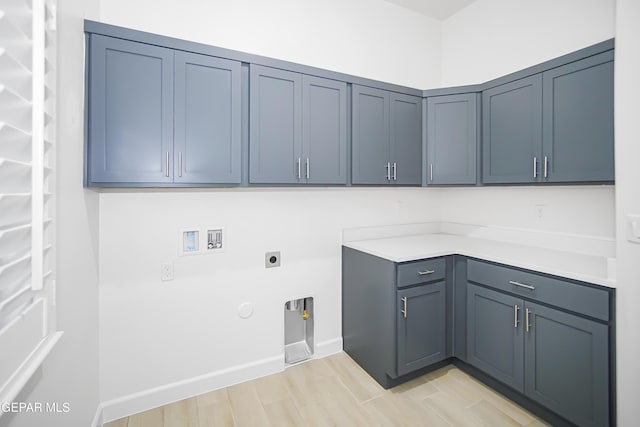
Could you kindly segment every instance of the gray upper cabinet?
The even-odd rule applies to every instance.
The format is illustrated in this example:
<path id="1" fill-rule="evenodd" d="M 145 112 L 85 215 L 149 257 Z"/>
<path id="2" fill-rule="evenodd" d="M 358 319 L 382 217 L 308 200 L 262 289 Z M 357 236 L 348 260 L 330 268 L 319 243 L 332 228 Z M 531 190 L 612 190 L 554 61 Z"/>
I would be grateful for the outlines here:
<path id="1" fill-rule="evenodd" d="M 401 289 L 397 291 L 398 306 L 396 319 L 397 329 L 397 375 L 403 375 L 445 359 L 446 355 L 446 299 L 446 289 L 445 280 L 430 284 L 406 289 Z"/>
<path id="2" fill-rule="evenodd" d="M 316 184 L 347 184 L 347 87 L 346 83 L 307 75 L 303 75 L 302 120 L 303 135 L 302 140 L 302 157 L 301 162 L 304 166 L 300 180 L 305 183 Z"/>
<path id="3" fill-rule="evenodd" d="M 92 34 L 90 41 L 89 113 L 87 165 L 89 186 L 98 183 L 108 184 L 121 183 L 153 183 L 160 184 L 173 182 L 173 51 L 165 48 Z"/>
<path id="4" fill-rule="evenodd" d="M 390 92 L 390 158 L 392 183 L 400 185 L 420 185 L 422 178 L 422 145 L 421 141 L 422 135 L 422 99 L 417 97 Z"/>
<path id="5" fill-rule="evenodd" d="M 174 147 L 174 181 L 181 183 L 222 183 L 239 184 L 241 179 L 241 143 L 240 139 L 241 101 L 240 63 L 212 57 L 177 51 L 175 55 L 175 101 L 174 124 L 175 128 Z"/>
<path id="6" fill-rule="evenodd" d="M 543 113 L 543 181 L 554 182 L 605 181 L 614 181 L 614 116 L 613 111 L 614 53 L 610 51 L 562 66 L 543 73 Z"/>
<path id="7" fill-rule="evenodd" d="M 483 183 L 533 183 L 539 181 L 540 171 L 540 149 L 542 142 L 542 76 L 538 74 L 486 90 L 482 94 L 483 114 L 483 170 Z"/>
<path id="8" fill-rule="evenodd" d="M 474 285 L 470 283 L 467 288 L 468 307 L 467 320 L 467 361 L 478 368 L 520 392 L 524 391 L 524 356 L 522 328 L 520 326 L 521 312 L 523 308 L 522 300 L 517 298 Z"/>
<path id="9" fill-rule="evenodd" d="M 346 83 L 256 65 L 252 65 L 250 75 L 250 182 L 265 184 L 347 184 L 347 94 Z"/>
<path id="10" fill-rule="evenodd" d="M 431 97 L 427 99 L 427 185 L 473 185 L 477 183 L 478 135 L 479 95 L 475 93 L 460 94 Z"/>
<path id="11" fill-rule="evenodd" d="M 352 90 L 352 184 L 384 184 L 389 183 L 390 172 L 389 121 L 389 95 L 387 91 L 357 85 L 353 85 Z"/>
<path id="12" fill-rule="evenodd" d="M 219 184 L 239 184 L 241 180 L 241 104 L 241 71 L 239 62 L 183 52 L 135 42 L 93 34 L 90 39 L 88 152 L 87 157 L 87 184 L 103 186 L 168 186 L 176 184 L 204 185 Z"/>
<path id="13" fill-rule="evenodd" d="M 301 154 L 302 126 L 302 78 L 301 74 L 256 65 L 251 65 L 250 73 L 250 183 L 275 183 L 280 184 L 297 183 L 302 173 Z"/>
<path id="14" fill-rule="evenodd" d="M 380 184 L 419 185 L 421 181 L 421 158 L 422 154 L 421 135 L 421 115 L 422 107 L 420 98 L 357 85 L 353 85 L 352 122 L 352 184 Z"/>
<path id="15" fill-rule="evenodd" d="M 608 329 L 606 325 L 530 302 L 526 302 L 524 315 L 526 333 L 525 342 L 525 393 L 536 401 L 578 425 L 592 427 L 609 425 L 609 420 Z"/>

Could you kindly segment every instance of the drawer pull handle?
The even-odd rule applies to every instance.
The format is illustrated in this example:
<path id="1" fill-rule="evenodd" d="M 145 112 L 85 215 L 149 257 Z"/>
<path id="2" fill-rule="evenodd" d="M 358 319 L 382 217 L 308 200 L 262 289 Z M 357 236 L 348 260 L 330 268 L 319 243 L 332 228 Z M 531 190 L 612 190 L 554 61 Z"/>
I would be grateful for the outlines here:
<path id="1" fill-rule="evenodd" d="M 531 285 L 526 284 L 516 281 L 509 281 L 509 283 L 516 286 L 521 287 L 532 290 L 535 290 L 535 287 Z"/>
<path id="2" fill-rule="evenodd" d="M 424 271 L 419 271 L 417 272 L 420 276 L 432 274 L 436 271 L 434 270 L 426 270 Z"/>
<path id="3" fill-rule="evenodd" d="M 407 297 L 403 297 L 402 299 L 403 303 L 403 310 L 401 310 L 402 313 L 404 318 L 406 319 L 407 317 Z"/>

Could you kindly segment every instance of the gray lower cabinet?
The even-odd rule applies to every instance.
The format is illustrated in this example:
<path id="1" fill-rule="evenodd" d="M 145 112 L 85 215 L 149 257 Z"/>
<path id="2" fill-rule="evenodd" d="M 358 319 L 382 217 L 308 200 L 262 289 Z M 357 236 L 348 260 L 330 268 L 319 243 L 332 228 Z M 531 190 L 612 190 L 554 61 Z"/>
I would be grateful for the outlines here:
<path id="1" fill-rule="evenodd" d="M 607 322 L 592 319 L 606 317 L 599 314 L 608 310 L 607 292 L 566 282 L 567 289 L 555 280 L 510 268 L 469 260 L 469 274 L 467 288 L 467 362 L 571 422 L 581 426 L 606 426 L 610 424 L 609 326 Z M 537 300 L 559 304 L 568 297 L 577 300 L 569 312 L 561 304 L 556 308 L 541 304 Z M 578 286 L 576 293 L 571 291 L 571 286 Z M 480 283 L 491 287 L 480 286 L 470 282 Z"/>
<path id="2" fill-rule="evenodd" d="M 439 281 L 434 283 L 396 291 L 399 308 L 396 313 L 397 335 L 397 375 L 403 375 L 445 359 L 446 339 L 445 335 L 446 329 L 446 288 L 445 281 Z"/>
<path id="3" fill-rule="evenodd" d="M 479 94 L 473 93 L 459 94 L 431 97 L 427 99 L 427 185 L 473 185 L 477 183 L 477 168 L 479 133 Z"/>
<path id="4" fill-rule="evenodd" d="M 422 177 L 421 160 L 422 153 L 421 130 L 422 126 L 421 119 L 421 98 L 353 84 L 352 91 L 352 183 L 374 185 L 379 184 L 420 185 Z"/>
<path id="5" fill-rule="evenodd" d="M 447 358 L 446 343 L 447 326 L 446 315 L 446 258 L 437 258 L 399 264 L 343 246 L 342 253 L 342 328 L 344 350 L 379 383 L 386 388 L 399 384 L 403 376 Z"/>
<path id="6" fill-rule="evenodd" d="M 240 62 L 187 53 L 131 41 L 96 35 L 92 35 L 90 40 L 88 145 L 87 150 L 87 185 L 162 186 L 177 184 L 239 184 L 241 178 L 240 107 Z"/>
<path id="7" fill-rule="evenodd" d="M 609 182 L 614 180 L 614 55 L 612 50 L 592 57 L 543 72 L 543 154 L 542 177 L 545 182 L 579 182 L 600 181 Z"/>
<path id="8" fill-rule="evenodd" d="M 521 299 L 480 287 L 475 285 L 469 284 L 467 288 L 468 307 L 467 316 L 467 362 L 473 365 L 520 392 L 524 392 L 524 360 L 523 335 L 520 323 L 521 312 L 523 308 Z"/>
<path id="9" fill-rule="evenodd" d="M 347 120 L 346 83 L 257 65 L 251 65 L 250 80 L 250 182 L 262 184 L 347 184 Z"/>

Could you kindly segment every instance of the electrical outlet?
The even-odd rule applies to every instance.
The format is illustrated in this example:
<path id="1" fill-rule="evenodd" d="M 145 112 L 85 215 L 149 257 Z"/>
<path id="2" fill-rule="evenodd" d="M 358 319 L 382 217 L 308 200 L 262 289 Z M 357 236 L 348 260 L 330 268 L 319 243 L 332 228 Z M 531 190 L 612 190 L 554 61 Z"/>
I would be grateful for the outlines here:
<path id="1" fill-rule="evenodd" d="M 161 281 L 172 281 L 174 278 L 174 271 L 173 264 L 162 264 L 161 267 Z"/>

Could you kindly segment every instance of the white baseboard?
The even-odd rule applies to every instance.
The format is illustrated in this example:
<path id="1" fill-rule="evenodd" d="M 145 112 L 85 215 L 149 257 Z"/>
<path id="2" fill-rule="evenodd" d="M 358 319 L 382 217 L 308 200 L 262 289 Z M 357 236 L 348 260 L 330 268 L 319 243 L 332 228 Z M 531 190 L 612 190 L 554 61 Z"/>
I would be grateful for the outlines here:
<path id="1" fill-rule="evenodd" d="M 99 404 L 96 410 L 96 413 L 93 420 L 91 424 L 91 427 L 102 427 L 104 423 L 103 422 L 103 404 Z"/>
<path id="2" fill-rule="evenodd" d="M 196 377 L 150 389 L 104 402 L 98 408 L 93 426 L 100 427 L 103 422 L 108 422 L 164 405 L 233 385 L 283 371 L 285 367 L 283 354 L 242 365 L 210 373 Z M 342 351 L 342 337 L 316 344 L 314 358 L 319 359 Z"/>

